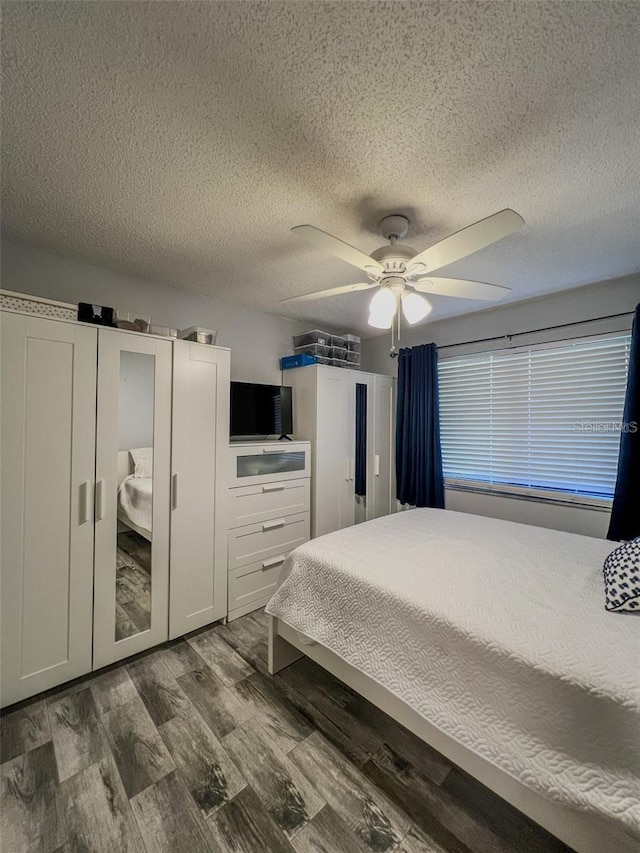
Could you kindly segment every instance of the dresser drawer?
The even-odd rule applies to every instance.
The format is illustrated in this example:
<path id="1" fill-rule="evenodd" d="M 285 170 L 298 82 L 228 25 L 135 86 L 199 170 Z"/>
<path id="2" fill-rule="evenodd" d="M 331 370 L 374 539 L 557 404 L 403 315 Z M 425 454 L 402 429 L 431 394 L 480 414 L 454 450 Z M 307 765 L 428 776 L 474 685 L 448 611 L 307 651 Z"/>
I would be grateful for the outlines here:
<path id="1" fill-rule="evenodd" d="M 230 448 L 231 456 L 231 472 L 230 487 L 239 487 L 306 478 L 310 477 L 310 442 L 271 442 L 263 444 L 232 444 Z"/>
<path id="2" fill-rule="evenodd" d="M 307 512 L 310 510 L 310 479 L 301 479 L 235 488 L 229 490 L 229 527 L 233 528 L 285 516 Z"/>
<path id="3" fill-rule="evenodd" d="M 229 574 L 228 587 L 228 612 L 232 613 L 242 608 L 254 609 L 266 603 L 276 590 L 279 576 L 287 554 L 281 554 L 274 557 L 253 563 L 234 570 Z M 249 608 L 249 604 L 254 606 Z"/>
<path id="4" fill-rule="evenodd" d="M 310 512 L 284 517 L 280 517 L 230 530 L 228 534 L 228 568 L 230 572 L 241 567 L 289 552 L 309 539 L 310 531 Z"/>

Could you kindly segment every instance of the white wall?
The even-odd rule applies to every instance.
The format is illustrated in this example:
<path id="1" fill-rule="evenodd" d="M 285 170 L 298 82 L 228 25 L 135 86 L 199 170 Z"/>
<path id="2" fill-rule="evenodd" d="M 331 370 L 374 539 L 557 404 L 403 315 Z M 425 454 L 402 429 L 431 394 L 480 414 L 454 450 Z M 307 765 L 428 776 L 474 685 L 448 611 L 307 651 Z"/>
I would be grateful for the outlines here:
<path id="1" fill-rule="evenodd" d="M 514 338 L 514 345 L 523 345 L 593 334 L 630 330 L 632 317 L 628 317 L 592 322 L 538 334 L 532 330 L 633 311 L 640 300 L 640 274 L 596 284 L 529 301 L 417 326 L 403 332 L 401 346 L 413 346 L 433 341 L 438 347 L 486 338 L 523 332 L 530 333 Z M 448 509 L 510 520 L 602 538 L 606 536 L 610 513 L 598 510 L 447 489 L 445 500 Z M 364 370 L 395 375 L 398 361 L 389 357 L 390 337 L 386 335 L 362 341 L 362 365 Z M 501 348 L 500 340 L 438 350 L 440 358 L 471 352 Z"/>
<path id="2" fill-rule="evenodd" d="M 306 327 L 297 322 L 242 306 L 234 305 L 186 291 L 54 255 L 3 240 L 1 264 L 2 288 L 72 303 L 85 302 L 105 305 L 136 313 L 151 315 L 152 323 L 180 328 L 196 325 L 218 330 L 217 345 L 231 347 L 231 375 L 234 380 L 280 384 L 279 357 L 292 353 L 292 337 Z"/>

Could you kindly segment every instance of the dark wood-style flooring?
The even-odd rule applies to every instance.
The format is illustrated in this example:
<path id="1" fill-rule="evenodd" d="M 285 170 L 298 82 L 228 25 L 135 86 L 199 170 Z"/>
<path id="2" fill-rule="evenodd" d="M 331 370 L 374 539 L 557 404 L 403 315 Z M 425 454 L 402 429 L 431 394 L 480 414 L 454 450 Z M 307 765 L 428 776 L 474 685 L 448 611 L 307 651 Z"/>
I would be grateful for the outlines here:
<path id="1" fill-rule="evenodd" d="M 0 825 L 2 853 L 207 853 L 214 850 L 223 853 L 446 853 L 567 853 L 564 846 L 309 660 L 301 660 L 273 678 L 266 673 L 267 619 L 261 611 L 224 626 L 217 625 L 35 699 L 6 713 L 1 719 L 2 777 Z"/>
<path id="2" fill-rule="evenodd" d="M 117 540 L 115 638 L 117 641 L 150 629 L 151 621 L 151 542 L 132 530 L 118 533 Z"/>

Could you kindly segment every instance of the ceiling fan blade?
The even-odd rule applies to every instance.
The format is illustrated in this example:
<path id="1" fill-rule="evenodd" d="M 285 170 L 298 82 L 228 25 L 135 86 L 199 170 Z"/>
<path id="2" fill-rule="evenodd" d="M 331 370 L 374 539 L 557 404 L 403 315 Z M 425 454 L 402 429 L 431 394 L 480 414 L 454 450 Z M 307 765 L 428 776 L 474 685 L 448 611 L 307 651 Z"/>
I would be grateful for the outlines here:
<path id="1" fill-rule="evenodd" d="M 321 291 L 314 292 L 287 298 L 279 301 L 283 303 L 302 302 L 325 298 L 368 289 L 378 286 L 377 282 L 367 282 L 365 283 L 359 283 L 341 286 Z"/>
<path id="2" fill-rule="evenodd" d="M 449 278 L 430 277 L 407 283 L 409 286 L 422 293 L 429 293 L 446 296 L 471 299 L 496 301 L 507 295 L 512 289 L 503 286 L 466 280 Z"/>
<path id="3" fill-rule="evenodd" d="M 524 224 L 524 219 L 517 213 L 510 209 L 505 209 L 473 224 L 451 235 L 415 256 L 408 264 L 408 275 L 424 275 L 464 258 L 509 235 Z"/>
<path id="4" fill-rule="evenodd" d="M 358 268 L 366 271 L 370 270 L 384 273 L 384 268 L 379 262 L 347 243 L 311 225 L 301 225 L 291 228 L 292 232 L 306 241 Z"/>

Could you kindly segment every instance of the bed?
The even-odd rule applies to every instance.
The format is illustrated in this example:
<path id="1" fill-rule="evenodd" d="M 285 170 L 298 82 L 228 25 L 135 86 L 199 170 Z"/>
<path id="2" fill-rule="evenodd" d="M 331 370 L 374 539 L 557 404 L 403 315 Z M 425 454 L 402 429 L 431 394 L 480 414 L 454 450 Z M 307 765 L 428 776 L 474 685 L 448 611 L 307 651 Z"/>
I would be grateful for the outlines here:
<path id="1" fill-rule="evenodd" d="M 152 541 L 152 481 L 152 476 L 139 476 L 140 470 L 145 471 L 144 467 L 136 472 L 135 455 L 141 456 L 145 459 L 149 458 L 150 448 L 135 448 L 118 452 L 118 472 L 117 515 L 118 521 L 139 534 L 150 542 Z M 153 473 L 149 469 L 146 473 Z"/>
<path id="2" fill-rule="evenodd" d="M 275 672 L 305 653 L 580 853 L 640 850 L 640 707 L 639 682 L 640 620 L 636 614 L 605 612 L 601 565 L 615 543 L 572 534 L 444 510 L 420 509 L 404 512 L 333 533 L 301 546 L 286 559 L 279 588 L 266 607 L 270 617 L 270 672 Z"/>

